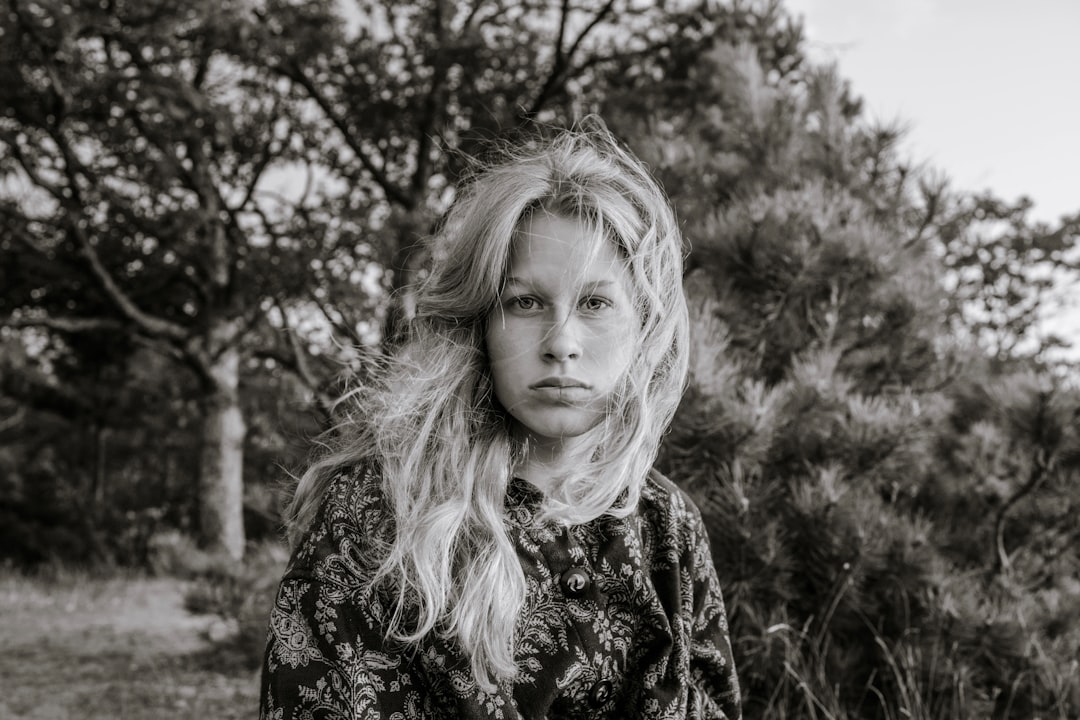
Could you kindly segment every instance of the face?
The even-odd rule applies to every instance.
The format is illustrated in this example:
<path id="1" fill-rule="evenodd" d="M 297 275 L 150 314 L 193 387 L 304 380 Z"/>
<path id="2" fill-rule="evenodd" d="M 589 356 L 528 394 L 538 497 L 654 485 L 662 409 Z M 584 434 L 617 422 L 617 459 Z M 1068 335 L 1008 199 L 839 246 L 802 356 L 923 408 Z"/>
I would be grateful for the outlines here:
<path id="1" fill-rule="evenodd" d="M 525 223 L 514 242 L 504 290 L 488 320 L 486 341 L 496 398 L 536 444 L 548 445 L 583 436 L 602 420 L 613 390 L 628 366 L 637 343 L 637 322 L 630 296 L 630 279 L 612 243 L 598 239 L 579 221 L 538 211 Z"/>

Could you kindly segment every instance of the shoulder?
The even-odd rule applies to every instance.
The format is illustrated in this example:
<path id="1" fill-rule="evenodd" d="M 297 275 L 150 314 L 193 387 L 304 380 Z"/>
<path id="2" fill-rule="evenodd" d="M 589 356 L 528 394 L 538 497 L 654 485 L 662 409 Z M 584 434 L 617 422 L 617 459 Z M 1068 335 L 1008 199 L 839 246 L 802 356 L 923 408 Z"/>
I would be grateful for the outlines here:
<path id="1" fill-rule="evenodd" d="M 657 470 L 653 468 L 649 473 L 642 488 L 639 511 L 651 529 L 668 536 L 682 546 L 695 544 L 699 535 L 703 534 L 703 525 L 700 511 L 689 494 Z"/>
<path id="2" fill-rule="evenodd" d="M 691 521 L 700 522 L 701 514 L 695 502 L 688 493 L 660 472 L 654 468 L 649 473 L 642 488 L 641 501 L 645 507 L 661 511 Z"/>
<path id="3" fill-rule="evenodd" d="M 343 568 L 363 582 L 373 576 L 393 537 L 392 516 L 382 491 L 381 478 L 377 471 L 367 466 L 352 466 L 336 471 L 328 483 L 316 518 L 295 549 L 287 576 L 323 579 L 329 574 L 338 576 Z"/>

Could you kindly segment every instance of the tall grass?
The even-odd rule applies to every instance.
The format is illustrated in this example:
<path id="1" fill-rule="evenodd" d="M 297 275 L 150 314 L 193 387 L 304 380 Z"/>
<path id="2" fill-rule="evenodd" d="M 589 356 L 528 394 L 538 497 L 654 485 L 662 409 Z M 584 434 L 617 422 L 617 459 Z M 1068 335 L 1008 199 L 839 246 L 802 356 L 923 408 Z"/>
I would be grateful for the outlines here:
<path id="1" fill-rule="evenodd" d="M 865 623 L 866 631 L 877 649 L 877 667 L 861 685 L 852 688 L 850 677 L 836 677 L 828 668 L 835 668 L 841 650 L 831 645 L 830 634 L 779 624 L 766 629 L 768 634 L 780 639 L 780 677 L 768 698 L 748 698 L 746 718 L 837 720 L 880 718 L 884 720 L 985 720 L 991 718 L 1011 719 L 1074 720 L 1080 716 L 1080 659 L 1061 664 L 1047 657 L 1016 673 L 1006 687 L 989 691 L 985 668 L 979 668 L 966 653 L 962 652 L 946 627 L 910 631 L 894 641 L 883 637 L 869 621 Z"/>

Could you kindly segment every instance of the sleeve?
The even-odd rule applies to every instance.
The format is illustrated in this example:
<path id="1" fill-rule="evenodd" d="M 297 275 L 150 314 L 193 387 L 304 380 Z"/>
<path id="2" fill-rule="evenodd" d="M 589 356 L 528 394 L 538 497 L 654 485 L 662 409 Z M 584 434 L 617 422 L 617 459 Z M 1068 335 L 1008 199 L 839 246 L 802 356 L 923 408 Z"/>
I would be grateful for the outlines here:
<path id="1" fill-rule="evenodd" d="M 415 718 L 421 715 L 421 696 L 412 671 L 400 653 L 388 652 L 380 625 L 368 605 L 350 602 L 345 595 L 314 579 L 286 576 L 280 586 L 271 614 L 261 679 L 260 716 L 261 720 L 374 720 L 378 718 Z"/>
<path id="2" fill-rule="evenodd" d="M 719 582 L 713 562 L 708 538 L 700 514 L 694 506 L 689 514 L 690 547 L 693 557 L 693 607 L 691 624 L 689 710 L 688 717 L 703 720 L 737 720 L 741 718 L 741 696 L 734 662 L 726 613 Z"/>

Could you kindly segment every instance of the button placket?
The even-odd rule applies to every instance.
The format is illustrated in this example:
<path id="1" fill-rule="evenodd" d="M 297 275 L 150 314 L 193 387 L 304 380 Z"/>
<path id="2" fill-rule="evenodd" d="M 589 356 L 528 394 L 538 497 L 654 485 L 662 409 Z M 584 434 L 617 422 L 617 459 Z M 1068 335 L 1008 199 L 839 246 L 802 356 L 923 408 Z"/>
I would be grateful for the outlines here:
<path id="1" fill-rule="evenodd" d="M 601 590 L 602 583 L 593 565 L 597 554 L 590 550 L 590 538 L 580 537 L 579 528 L 562 527 L 540 541 L 539 549 L 551 573 L 551 589 L 566 600 L 566 629 L 571 635 L 570 644 L 592 658 L 599 649 L 592 624 L 595 613 L 604 611 L 606 596 Z M 578 673 L 566 674 L 557 695 L 567 701 L 573 698 L 579 712 L 590 714 L 590 709 L 602 707 L 610 703 L 615 694 L 610 668 L 602 670 L 601 663 L 588 662 Z"/>

